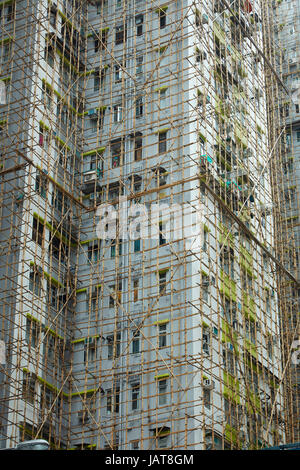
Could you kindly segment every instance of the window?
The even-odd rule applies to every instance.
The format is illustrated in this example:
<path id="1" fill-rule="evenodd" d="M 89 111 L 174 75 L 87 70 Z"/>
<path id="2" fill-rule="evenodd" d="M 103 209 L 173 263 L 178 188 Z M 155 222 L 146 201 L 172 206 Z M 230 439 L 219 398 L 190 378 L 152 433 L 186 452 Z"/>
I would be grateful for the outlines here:
<path id="1" fill-rule="evenodd" d="M 106 29 L 102 29 L 100 33 L 100 48 L 101 50 L 105 50 L 107 45 L 108 37 L 108 30 Z"/>
<path id="2" fill-rule="evenodd" d="M 60 214 L 65 214 L 69 209 L 69 201 L 65 198 L 63 194 L 59 189 L 55 188 L 53 193 L 52 196 L 52 204 L 55 208 Z"/>
<path id="3" fill-rule="evenodd" d="M 162 29 L 166 27 L 166 11 L 162 9 L 159 9 L 159 21 L 160 29 Z"/>
<path id="4" fill-rule="evenodd" d="M 72 126 L 72 119 L 70 115 L 69 116 L 68 108 L 65 106 L 59 103 L 57 106 L 57 116 L 61 123 L 62 124 L 69 125 L 71 124 Z"/>
<path id="5" fill-rule="evenodd" d="M 168 440 L 169 436 L 162 436 L 158 438 L 158 447 L 159 449 L 163 449 L 167 447 L 168 445 Z"/>
<path id="6" fill-rule="evenodd" d="M 96 5 L 97 9 L 97 13 L 98 15 L 102 13 L 104 15 L 107 10 L 108 3 L 107 0 L 99 0 Z"/>
<path id="7" fill-rule="evenodd" d="M 52 109 L 52 94 L 51 90 L 47 87 L 45 83 L 43 83 L 42 88 L 42 99 L 45 106 L 50 110 Z"/>
<path id="8" fill-rule="evenodd" d="M 54 256 L 58 261 L 60 257 L 60 253 L 62 252 L 62 245 L 61 241 L 58 237 L 54 236 L 53 237 L 51 233 L 49 235 L 49 239 L 51 240 L 49 244 L 49 251 L 50 255 Z"/>
<path id="9" fill-rule="evenodd" d="M 100 46 L 100 42 L 99 38 L 95 38 L 94 41 L 94 51 L 97 52 L 99 51 Z"/>
<path id="10" fill-rule="evenodd" d="M 117 300 L 120 304 L 122 300 L 122 284 L 121 280 L 118 284 L 118 289 L 116 292 L 116 285 L 111 285 L 110 288 L 111 292 L 109 298 L 109 307 L 114 307 L 115 305 L 115 300 Z"/>
<path id="11" fill-rule="evenodd" d="M 39 326 L 37 322 L 27 317 L 26 320 L 26 342 L 28 346 L 29 349 L 34 348 L 34 349 L 37 347 L 39 339 Z"/>
<path id="12" fill-rule="evenodd" d="M 119 138 L 117 141 L 113 141 L 111 144 L 111 156 L 112 168 L 115 168 L 120 166 L 122 159 L 122 153 L 123 147 L 122 142 Z"/>
<path id="13" fill-rule="evenodd" d="M 133 292 L 134 302 L 137 302 L 139 299 L 139 280 L 137 279 L 136 278 L 133 282 Z"/>
<path id="14" fill-rule="evenodd" d="M 105 83 L 105 69 L 103 68 L 100 70 L 98 70 L 94 72 L 94 92 L 99 91 L 99 89 L 103 87 Z"/>
<path id="15" fill-rule="evenodd" d="M 266 339 L 266 343 L 269 360 L 270 358 L 272 361 L 273 355 L 273 344 L 272 337 L 271 337 L 268 335 Z"/>
<path id="16" fill-rule="evenodd" d="M 136 75 L 138 75 L 142 74 L 143 70 L 143 56 L 139 56 L 137 57 L 136 58 Z"/>
<path id="17" fill-rule="evenodd" d="M 13 5 L 9 5 L 7 6 L 6 15 L 6 21 L 9 22 L 13 19 L 14 13 Z"/>
<path id="18" fill-rule="evenodd" d="M 292 173 L 294 168 L 293 161 L 294 160 L 290 159 L 287 161 L 283 162 L 283 171 L 286 176 L 288 173 Z M 299 143 L 300 141 L 300 132 L 299 134 Z"/>
<path id="19" fill-rule="evenodd" d="M 245 320 L 245 336 L 253 343 L 257 342 L 256 341 L 255 332 L 255 323 L 251 321 L 247 320 Z"/>
<path id="20" fill-rule="evenodd" d="M 110 256 L 111 258 L 115 258 L 116 254 L 116 240 L 111 240 L 111 251 Z"/>
<path id="21" fill-rule="evenodd" d="M 204 302 L 208 303 L 209 299 L 209 292 L 210 286 L 209 279 L 203 273 L 202 286 L 201 292 L 202 294 L 202 298 Z"/>
<path id="22" fill-rule="evenodd" d="M 138 410 L 139 408 L 139 401 L 140 389 L 140 385 L 138 384 L 133 384 L 132 387 L 132 411 Z"/>
<path id="23" fill-rule="evenodd" d="M 166 228 L 164 223 L 160 221 L 159 224 L 159 244 L 160 246 L 166 244 L 165 231 Z"/>
<path id="24" fill-rule="evenodd" d="M 265 289 L 265 304 L 266 312 L 269 313 L 270 313 L 271 305 L 271 295 L 269 289 Z"/>
<path id="25" fill-rule="evenodd" d="M 204 388 L 203 391 L 203 395 L 204 407 L 208 409 L 211 409 L 211 390 L 206 388 Z"/>
<path id="26" fill-rule="evenodd" d="M 221 252 L 220 257 L 220 261 L 222 268 L 223 271 L 232 279 L 234 279 L 234 252 L 232 248 L 228 248 L 227 246 L 224 246 Z"/>
<path id="27" fill-rule="evenodd" d="M 10 57 L 11 51 L 11 44 L 9 43 L 7 43 L 2 46 L 2 61 L 3 63 L 8 61 Z"/>
<path id="28" fill-rule="evenodd" d="M 137 354 L 140 353 L 140 331 L 138 330 L 134 330 L 132 334 L 133 337 L 132 342 L 132 352 L 133 354 Z"/>
<path id="29" fill-rule="evenodd" d="M 136 35 L 138 36 L 142 36 L 143 32 L 143 15 L 139 15 L 135 17 L 136 31 Z"/>
<path id="30" fill-rule="evenodd" d="M 200 12 L 201 11 L 196 10 L 195 15 L 195 23 L 196 27 L 200 27 L 202 24 L 202 16 Z"/>
<path id="31" fill-rule="evenodd" d="M 209 354 L 210 350 L 210 333 L 208 328 L 204 328 L 202 334 L 202 347 L 203 351 L 207 354 Z"/>
<path id="32" fill-rule="evenodd" d="M 44 236 L 45 228 L 44 223 L 37 218 L 35 216 L 33 219 L 32 239 L 34 241 L 39 244 L 38 245 L 42 246 Z"/>
<path id="33" fill-rule="evenodd" d="M 122 81 L 123 73 L 123 66 L 122 64 L 118 64 L 114 66 L 114 71 L 115 83 L 118 83 Z"/>
<path id="34" fill-rule="evenodd" d="M 131 443 L 131 449 L 134 450 L 139 450 L 139 441 L 137 440 L 133 441 Z"/>
<path id="35" fill-rule="evenodd" d="M 134 161 L 138 161 L 142 160 L 142 150 L 143 144 L 142 137 L 138 136 L 136 136 L 134 140 Z"/>
<path id="36" fill-rule="evenodd" d="M 235 373 L 236 368 L 235 367 L 235 358 L 233 352 L 227 349 L 223 351 L 223 365 L 224 367 L 229 373 L 234 375 Z"/>
<path id="37" fill-rule="evenodd" d="M 136 109 L 136 117 L 138 118 L 142 116 L 143 114 L 143 99 L 144 98 L 141 97 L 137 98 L 135 105 Z"/>
<path id="38" fill-rule="evenodd" d="M 43 352 L 44 362 L 47 362 L 48 366 L 51 362 L 51 365 L 53 365 L 55 361 L 55 348 L 56 350 L 55 343 L 55 337 L 50 334 L 49 333 L 46 337 L 46 339 L 44 342 L 44 350 Z"/>
<path id="39" fill-rule="evenodd" d="M 42 280 L 39 272 L 38 272 L 36 267 L 32 266 L 30 269 L 29 280 L 29 290 L 37 296 L 39 296 L 41 295 L 42 285 Z"/>
<path id="40" fill-rule="evenodd" d="M 158 143 L 158 152 L 159 154 L 163 153 L 167 151 L 167 132 L 159 132 Z"/>
<path id="41" fill-rule="evenodd" d="M 115 285 L 110 285 L 112 286 L 109 286 L 111 292 L 109 296 L 109 306 L 110 308 L 114 307 L 115 303 Z"/>
<path id="42" fill-rule="evenodd" d="M 57 306 L 57 290 L 56 286 L 51 283 L 48 282 L 47 285 L 47 292 L 48 302 L 51 307 L 55 309 Z"/>
<path id="43" fill-rule="evenodd" d="M 160 271 L 159 274 L 159 292 L 160 294 L 164 294 L 166 293 L 167 281 L 167 271 Z"/>
<path id="44" fill-rule="evenodd" d="M 52 412 L 59 411 L 61 406 L 61 397 L 59 396 L 57 397 L 55 392 L 53 392 L 50 388 L 46 387 L 44 388 L 43 386 L 41 396 L 41 410 L 48 411 L 52 408 Z"/>
<path id="45" fill-rule="evenodd" d="M 158 404 L 161 405 L 166 405 L 167 403 L 167 380 L 163 379 L 161 379 L 157 381 L 158 391 Z"/>
<path id="46" fill-rule="evenodd" d="M 50 25 L 54 27 L 55 29 L 56 27 L 56 9 L 51 9 L 50 12 Z"/>
<path id="47" fill-rule="evenodd" d="M 141 246 L 141 239 L 137 239 L 135 240 L 134 241 L 134 251 L 135 253 L 140 252 Z"/>
<path id="48" fill-rule="evenodd" d="M 114 393 L 111 389 L 107 390 L 107 407 L 106 405 L 107 413 L 109 414 L 114 412 L 117 413 L 119 412 L 120 396 L 120 390 L 117 386 Z"/>
<path id="49" fill-rule="evenodd" d="M 165 348 L 167 345 L 167 324 L 165 323 L 163 324 L 159 324 L 158 327 L 158 343 L 159 349 Z"/>
<path id="50" fill-rule="evenodd" d="M 108 359 L 112 359 L 115 357 L 119 357 L 120 355 L 120 349 L 121 337 L 121 333 L 117 333 L 114 335 L 107 336 L 108 348 Z"/>
<path id="51" fill-rule="evenodd" d="M 91 338 L 86 338 L 84 344 L 84 364 L 88 363 L 92 364 L 91 363 L 95 361 L 96 355 L 96 348 L 97 338 L 89 337 Z"/>
<path id="52" fill-rule="evenodd" d="M 258 394 L 259 392 L 259 383 L 258 376 L 254 371 L 249 368 L 247 368 L 246 371 L 248 381 L 250 388 L 255 392 L 253 393 Z"/>
<path id="53" fill-rule="evenodd" d="M 36 176 L 35 187 L 35 191 L 40 194 L 41 197 L 46 198 L 47 190 L 48 186 L 48 182 L 47 178 L 42 175 L 37 174 Z"/>
<path id="54" fill-rule="evenodd" d="M 105 109 L 104 107 L 100 109 L 99 110 L 98 121 L 96 121 L 96 124 L 98 124 L 98 127 L 100 131 L 102 130 L 104 123 L 105 113 Z M 100 170 L 103 170 L 103 161 L 101 161 L 101 166 Z"/>
<path id="55" fill-rule="evenodd" d="M 297 135 L 296 133 L 297 139 L 298 144 L 300 141 L 300 131 L 297 131 Z"/>
<path id="56" fill-rule="evenodd" d="M 237 412 L 237 405 L 231 402 L 226 399 L 224 399 L 224 405 L 225 417 L 226 423 L 230 426 L 234 428 L 238 427 L 239 422 Z"/>
<path id="57" fill-rule="evenodd" d="M 125 26 L 123 25 L 119 25 L 121 26 L 116 27 L 115 41 L 116 45 L 121 44 L 126 41 L 127 35 L 127 31 Z"/>
<path id="58" fill-rule="evenodd" d="M 233 326 L 236 325 L 237 319 L 236 308 L 236 304 L 226 298 L 224 300 L 224 311 L 225 317 L 228 323 Z"/>
<path id="59" fill-rule="evenodd" d="M 117 104 L 113 106 L 114 118 L 114 122 L 121 122 L 123 119 L 123 109 L 121 104 Z"/>
<path id="60" fill-rule="evenodd" d="M 33 405 L 35 398 L 36 380 L 36 376 L 32 373 L 23 371 L 23 379 L 22 394 L 22 398 L 27 402 Z"/>
<path id="61" fill-rule="evenodd" d="M 295 111 L 298 115 L 299 111 L 299 107 L 300 109 L 299 104 L 295 104 Z"/>
<path id="62" fill-rule="evenodd" d="M 166 107 L 166 103 L 167 89 L 165 88 L 163 89 L 161 89 L 159 93 L 160 104 L 160 108 L 162 109 Z"/>
<path id="63" fill-rule="evenodd" d="M 254 292 L 253 289 L 253 279 L 248 273 L 248 272 L 243 269 L 242 268 L 240 274 L 242 289 L 246 292 L 251 296 L 252 296 Z"/>
<path id="64" fill-rule="evenodd" d="M 93 262 L 97 262 L 99 260 L 100 250 L 100 243 L 99 243 L 95 241 L 88 245 L 88 257 L 89 261 Z"/>
<path id="65" fill-rule="evenodd" d="M 223 438 L 219 436 L 214 432 L 214 434 L 210 431 L 205 433 L 205 449 L 208 450 L 217 450 L 230 449 L 230 445 L 225 443 L 225 441 L 223 445 Z"/>

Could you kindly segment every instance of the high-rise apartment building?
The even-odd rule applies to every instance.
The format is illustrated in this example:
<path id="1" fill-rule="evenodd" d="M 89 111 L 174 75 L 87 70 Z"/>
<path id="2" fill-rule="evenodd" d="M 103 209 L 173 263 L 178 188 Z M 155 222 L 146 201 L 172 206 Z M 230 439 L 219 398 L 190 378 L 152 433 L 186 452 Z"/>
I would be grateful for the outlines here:
<path id="1" fill-rule="evenodd" d="M 44 437 L 53 448 L 82 449 L 250 449 L 285 443 L 284 387 L 277 280 L 284 277 L 294 283 L 293 277 L 274 255 L 276 240 L 270 170 L 270 157 L 277 124 L 267 117 L 275 96 L 267 90 L 277 77 L 268 56 L 266 36 L 270 41 L 269 2 L 243 0 L 227 1 L 166 1 L 128 0 L 74 1 L 21 0 L 0 2 L 1 26 L 1 79 L 4 98 L 1 107 L 1 229 L 0 233 L 1 331 L 1 445 L 9 447 L 25 439 Z"/>
<path id="2" fill-rule="evenodd" d="M 286 89 L 282 88 L 276 108 L 278 127 L 278 134 L 284 132 L 281 136 L 281 149 L 276 167 L 281 218 L 279 216 L 278 256 L 297 280 L 299 276 L 299 243 L 300 239 L 299 220 L 299 186 L 298 182 L 299 174 L 300 146 L 300 74 L 299 70 L 300 54 L 299 50 L 300 18 L 300 5 L 299 0 L 274 2 L 274 23 L 275 37 L 277 48 L 283 52 L 276 62 L 276 69 L 281 78 Z M 287 442 L 296 442 L 300 441 L 299 415 L 300 407 L 299 388 L 300 384 L 299 355 L 299 334 L 300 330 L 299 319 L 299 290 L 293 285 L 283 282 L 281 286 L 282 298 L 285 305 L 283 309 L 287 314 L 283 323 L 282 328 L 284 339 L 284 361 L 287 365 L 285 387 L 287 430 Z"/>

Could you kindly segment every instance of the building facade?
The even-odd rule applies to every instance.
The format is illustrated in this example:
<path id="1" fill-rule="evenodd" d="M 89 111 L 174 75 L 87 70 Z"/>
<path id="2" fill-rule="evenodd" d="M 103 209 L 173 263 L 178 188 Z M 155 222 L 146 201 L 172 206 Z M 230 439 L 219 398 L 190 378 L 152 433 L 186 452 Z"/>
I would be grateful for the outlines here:
<path id="1" fill-rule="evenodd" d="M 39 0 L 1 3 L 2 63 L 1 78 L 6 88 L 6 101 L 1 107 L 2 160 L 1 183 L 1 247 L 2 337 L 6 355 L 2 370 L 1 446 L 12 446 L 26 438 L 43 437 L 55 448 L 80 449 L 249 449 L 285 443 L 285 424 L 277 281 L 280 266 L 273 254 L 275 240 L 272 210 L 273 200 L 269 167 L 270 148 L 265 80 L 264 32 L 268 21 L 268 8 L 257 1 L 169 2 L 128 1 L 95 2 Z"/>

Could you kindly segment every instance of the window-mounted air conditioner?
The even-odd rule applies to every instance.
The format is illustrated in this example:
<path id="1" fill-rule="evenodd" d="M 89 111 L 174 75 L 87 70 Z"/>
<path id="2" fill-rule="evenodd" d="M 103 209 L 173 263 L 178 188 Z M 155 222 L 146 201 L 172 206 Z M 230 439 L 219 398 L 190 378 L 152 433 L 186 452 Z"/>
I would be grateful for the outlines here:
<path id="1" fill-rule="evenodd" d="M 214 382 L 210 379 L 205 378 L 204 380 L 203 378 L 203 387 L 209 389 L 213 389 L 214 387 Z"/>
<path id="2" fill-rule="evenodd" d="M 88 116 L 92 119 L 96 119 L 98 118 L 98 114 L 96 109 L 92 109 L 88 110 Z"/>
<path id="3" fill-rule="evenodd" d="M 86 183 L 93 182 L 97 180 L 97 173 L 94 169 L 93 171 L 90 171 L 84 174 L 84 183 Z"/>
<path id="4" fill-rule="evenodd" d="M 216 285 L 215 284 L 215 278 L 212 276 L 203 276 L 202 281 L 202 287 L 207 287 Z"/>

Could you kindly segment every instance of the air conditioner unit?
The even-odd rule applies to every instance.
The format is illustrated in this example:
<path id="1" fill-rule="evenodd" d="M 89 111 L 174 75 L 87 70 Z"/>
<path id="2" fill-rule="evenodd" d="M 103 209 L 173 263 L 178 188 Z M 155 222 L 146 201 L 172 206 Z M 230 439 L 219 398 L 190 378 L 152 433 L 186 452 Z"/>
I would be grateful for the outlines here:
<path id="1" fill-rule="evenodd" d="M 84 174 L 84 183 L 87 183 L 92 182 L 97 180 L 97 173 L 94 169 L 93 171 L 88 172 Z"/>
<path id="2" fill-rule="evenodd" d="M 214 383 L 211 379 L 209 379 L 205 378 L 204 380 L 203 378 L 203 387 L 207 389 L 213 389 L 215 384 Z"/>
<path id="3" fill-rule="evenodd" d="M 207 287 L 216 285 L 215 284 L 215 279 L 212 275 L 211 277 L 207 276 L 203 276 L 202 281 L 202 287 Z"/>
<path id="4" fill-rule="evenodd" d="M 98 118 L 98 114 L 96 109 L 92 109 L 88 110 L 88 116 L 92 119 L 96 119 Z"/>

